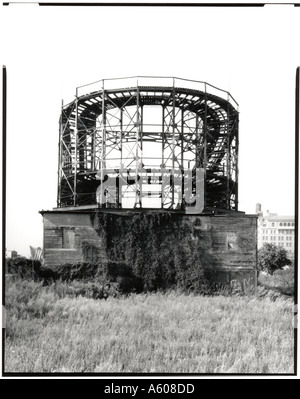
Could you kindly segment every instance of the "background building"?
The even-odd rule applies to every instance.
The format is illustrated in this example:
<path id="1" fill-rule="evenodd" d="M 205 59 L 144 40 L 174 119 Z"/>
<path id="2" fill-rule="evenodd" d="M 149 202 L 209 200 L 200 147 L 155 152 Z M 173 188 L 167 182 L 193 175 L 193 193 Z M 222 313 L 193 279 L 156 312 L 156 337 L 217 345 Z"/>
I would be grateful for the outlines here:
<path id="1" fill-rule="evenodd" d="M 270 213 L 268 209 L 265 215 L 261 209 L 261 204 L 256 204 L 256 212 L 258 215 L 258 249 L 262 247 L 264 243 L 271 243 L 276 245 L 282 247 L 287 250 L 289 257 L 294 258 L 294 234 L 295 224 L 293 216 L 281 216 L 274 213 Z"/>
<path id="2" fill-rule="evenodd" d="M 20 256 L 17 252 L 16 250 L 10 250 L 6 249 L 5 256 L 7 258 L 15 259 L 16 258 L 19 256 Z"/>

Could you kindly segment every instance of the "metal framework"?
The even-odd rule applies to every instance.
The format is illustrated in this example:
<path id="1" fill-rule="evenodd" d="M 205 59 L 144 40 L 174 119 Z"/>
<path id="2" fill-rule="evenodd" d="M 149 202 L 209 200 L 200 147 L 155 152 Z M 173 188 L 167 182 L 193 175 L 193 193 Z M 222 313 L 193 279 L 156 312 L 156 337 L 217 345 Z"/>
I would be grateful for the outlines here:
<path id="1" fill-rule="evenodd" d="M 78 93 L 90 85 L 77 87 L 75 100 L 62 107 L 60 121 L 57 207 L 92 205 L 109 208 L 156 208 L 182 210 L 193 205 L 191 199 L 188 200 L 185 179 L 188 175 L 192 182 L 191 197 L 196 196 L 196 169 L 204 170 L 204 209 L 238 210 L 238 105 L 229 93 L 206 83 L 174 78 L 136 77 L 132 78 L 112 79 L 95 82 L 96 90 L 85 94 Z"/>

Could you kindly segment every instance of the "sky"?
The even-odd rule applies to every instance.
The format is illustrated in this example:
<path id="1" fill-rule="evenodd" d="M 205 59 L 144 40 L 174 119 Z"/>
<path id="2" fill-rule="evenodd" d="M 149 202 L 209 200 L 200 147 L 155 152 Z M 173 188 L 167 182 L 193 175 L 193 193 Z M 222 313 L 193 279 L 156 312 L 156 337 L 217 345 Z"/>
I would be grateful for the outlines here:
<path id="1" fill-rule="evenodd" d="M 29 257 L 29 246 L 43 246 L 43 229 L 41 211 L 56 207 L 57 183 L 59 117 L 62 99 L 65 104 L 74 99 L 76 87 L 102 79 L 137 75 L 168 76 L 204 81 L 230 92 L 239 104 L 240 117 L 239 132 L 240 142 L 239 165 L 239 210 L 253 215 L 256 203 L 261 203 L 263 210 L 285 215 L 294 215 L 295 87 L 296 66 L 300 66 L 299 32 L 300 28 L 300 9 L 289 6 L 270 6 L 262 8 L 190 8 L 109 7 L 101 8 L 39 7 L 35 5 L 11 5 L 0 9 L 0 60 L 7 70 L 7 129 L 6 248 Z"/>

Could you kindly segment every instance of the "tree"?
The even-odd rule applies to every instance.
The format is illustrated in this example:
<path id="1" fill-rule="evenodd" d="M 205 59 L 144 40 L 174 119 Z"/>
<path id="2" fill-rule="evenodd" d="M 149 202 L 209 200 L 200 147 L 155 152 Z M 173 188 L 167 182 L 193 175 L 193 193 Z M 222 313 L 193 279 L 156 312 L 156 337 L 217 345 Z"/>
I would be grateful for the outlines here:
<path id="1" fill-rule="evenodd" d="M 259 249 L 258 254 L 258 268 L 260 271 L 264 271 L 272 275 L 276 270 L 281 269 L 285 266 L 291 264 L 290 260 L 287 256 L 287 251 L 283 248 L 269 243 L 265 243 L 262 248 Z"/>

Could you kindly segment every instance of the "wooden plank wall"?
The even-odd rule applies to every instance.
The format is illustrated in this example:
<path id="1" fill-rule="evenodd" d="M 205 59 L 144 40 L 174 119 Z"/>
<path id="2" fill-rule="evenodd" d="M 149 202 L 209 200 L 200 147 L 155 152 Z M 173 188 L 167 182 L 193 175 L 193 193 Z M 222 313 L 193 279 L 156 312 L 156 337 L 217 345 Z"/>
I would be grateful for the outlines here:
<path id="1" fill-rule="evenodd" d="M 85 213 L 81 214 L 75 213 L 71 214 L 62 212 L 56 213 L 47 212 L 44 216 L 44 260 L 45 266 L 50 267 L 57 266 L 64 263 L 74 263 L 94 260 L 91 254 L 96 254 L 98 259 L 106 259 L 106 252 L 102 241 L 97 232 L 92 225 L 90 215 Z M 68 248 L 64 248 L 63 237 L 63 229 L 72 230 L 75 232 L 74 248 L 70 248 L 70 243 L 68 243 Z"/>
<path id="2" fill-rule="evenodd" d="M 256 260 L 257 256 L 256 233 L 256 224 L 257 220 L 255 216 L 235 214 L 237 215 L 207 216 L 181 215 L 183 224 L 189 223 L 193 232 L 190 239 L 199 241 L 199 245 L 206 245 L 206 249 L 213 254 L 214 262 L 213 267 L 220 272 L 218 277 L 223 283 L 231 279 L 256 279 Z M 44 214 L 44 253 L 45 265 L 49 267 L 65 263 L 73 263 L 84 261 L 106 260 L 105 240 L 100 235 L 90 213 L 69 213 L 50 211 Z M 63 228 L 74 230 L 75 234 L 74 248 L 63 248 Z M 171 231 L 173 226 L 169 225 L 166 229 Z M 205 236 L 205 240 L 197 239 Z M 179 245 L 175 241 L 174 245 Z"/>

